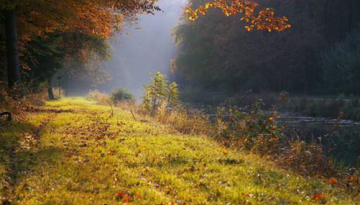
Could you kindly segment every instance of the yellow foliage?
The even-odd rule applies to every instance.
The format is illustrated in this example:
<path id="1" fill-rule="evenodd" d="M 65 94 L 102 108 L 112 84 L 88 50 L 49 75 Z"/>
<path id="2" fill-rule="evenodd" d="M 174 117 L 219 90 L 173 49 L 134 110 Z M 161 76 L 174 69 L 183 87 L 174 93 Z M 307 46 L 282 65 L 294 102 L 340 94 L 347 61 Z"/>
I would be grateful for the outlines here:
<path id="1" fill-rule="evenodd" d="M 213 0 L 213 2 L 206 3 L 204 6 L 200 6 L 194 10 L 190 8 L 186 9 L 186 11 L 189 15 L 189 20 L 194 21 L 199 18 L 198 14 L 205 15 L 210 8 L 215 8 L 219 9 L 228 17 L 232 15 L 241 14 L 245 15 L 240 19 L 250 25 L 245 26 L 247 31 L 252 31 L 255 26 L 259 30 L 265 30 L 269 32 L 276 31 L 282 31 L 291 28 L 291 26 L 288 22 L 288 17 L 279 17 L 275 16 L 274 10 L 269 8 L 264 9 L 257 13 L 255 13 L 255 9 L 259 6 L 257 3 L 251 1 L 241 0 L 231 0 L 231 2 L 224 0 Z"/>

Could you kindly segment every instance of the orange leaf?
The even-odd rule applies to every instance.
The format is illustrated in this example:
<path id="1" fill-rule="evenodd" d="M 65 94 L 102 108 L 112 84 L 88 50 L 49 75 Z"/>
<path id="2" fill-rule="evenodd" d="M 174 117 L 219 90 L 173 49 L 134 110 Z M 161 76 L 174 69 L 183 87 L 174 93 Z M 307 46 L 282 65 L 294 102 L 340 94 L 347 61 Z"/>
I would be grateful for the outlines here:
<path id="1" fill-rule="evenodd" d="M 323 194 L 321 193 L 316 193 L 315 195 L 314 193 L 313 199 L 317 201 L 323 199 Z"/>
<path id="2" fill-rule="evenodd" d="M 132 201 L 130 197 L 127 197 L 122 200 L 125 204 L 126 203 L 131 202 Z"/>
<path id="3" fill-rule="evenodd" d="M 338 183 L 338 179 L 334 177 L 333 177 L 329 179 L 329 184 L 337 184 Z"/>
<path id="4" fill-rule="evenodd" d="M 221 150 L 222 153 L 227 154 L 229 153 L 228 149 L 225 147 L 224 146 Z"/>
<path id="5" fill-rule="evenodd" d="M 118 194 L 117 192 L 117 197 L 122 198 L 126 196 L 127 195 L 123 192 L 119 192 Z"/>

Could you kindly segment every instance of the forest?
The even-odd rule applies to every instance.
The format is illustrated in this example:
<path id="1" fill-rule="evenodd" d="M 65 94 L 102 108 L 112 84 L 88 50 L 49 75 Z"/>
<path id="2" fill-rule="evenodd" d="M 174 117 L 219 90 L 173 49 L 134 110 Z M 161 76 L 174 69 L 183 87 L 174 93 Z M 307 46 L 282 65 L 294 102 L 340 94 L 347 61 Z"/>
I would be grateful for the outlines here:
<path id="1" fill-rule="evenodd" d="M 356 205 L 360 202 L 360 146 L 360 0 L 64 0 L 1 0 L 0 5 L 0 205 L 75 204 L 203 205 L 207 204 L 222 205 L 291 205 L 295 204 Z"/>
<path id="2" fill-rule="evenodd" d="M 247 23 L 239 23 L 239 16 L 226 17 L 219 12 L 213 11 L 205 18 L 200 18 L 195 22 L 185 21 L 176 28 L 175 36 L 180 48 L 177 54 L 173 68 L 178 80 L 191 89 L 195 88 L 199 90 L 225 92 L 230 96 L 240 92 L 251 90 L 258 93 L 265 92 L 277 92 L 286 91 L 296 94 L 321 95 L 336 95 L 340 93 L 357 95 L 359 91 L 358 76 L 357 68 L 359 67 L 359 3 L 355 1 L 333 1 L 329 0 L 309 1 L 298 1 L 258 0 L 259 5 L 275 8 L 277 13 L 290 18 L 291 29 L 278 33 L 258 32 L 248 32 L 244 27 Z M 194 0 L 190 2 L 192 6 L 196 7 L 205 1 Z"/>

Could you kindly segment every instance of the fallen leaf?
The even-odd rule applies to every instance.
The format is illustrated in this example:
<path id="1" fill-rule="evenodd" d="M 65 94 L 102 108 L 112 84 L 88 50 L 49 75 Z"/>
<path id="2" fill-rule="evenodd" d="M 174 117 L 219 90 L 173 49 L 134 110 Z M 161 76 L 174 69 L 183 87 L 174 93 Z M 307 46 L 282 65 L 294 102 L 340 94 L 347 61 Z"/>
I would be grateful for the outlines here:
<path id="1" fill-rule="evenodd" d="M 331 178 L 330 178 L 328 182 L 330 183 L 328 184 L 337 184 L 338 183 L 338 179 L 334 177 L 333 177 Z"/>
<path id="2" fill-rule="evenodd" d="M 224 154 L 228 154 L 229 152 L 227 148 L 225 147 L 224 146 L 221 150 L 222 153 Z"/>
<path id="3" fill-rule="evenodd" d="M 122 198 L 126 196 L 127 195 L 123 192 L 119 192 L 118 194 L 117 192 L 117 197 Z"/>
<path id="4" fill-rule="evenodd" d="M 323 199 L 323 194 L 321 193 L 315 193 L 313 197 L 313 199 L 317 201 Z"/>
<path id="5" fill-rule="evenodd" d="M 125 197 L 122 201 L 125 203 L 131 202 L 132 201 L 130 197 Z"/>

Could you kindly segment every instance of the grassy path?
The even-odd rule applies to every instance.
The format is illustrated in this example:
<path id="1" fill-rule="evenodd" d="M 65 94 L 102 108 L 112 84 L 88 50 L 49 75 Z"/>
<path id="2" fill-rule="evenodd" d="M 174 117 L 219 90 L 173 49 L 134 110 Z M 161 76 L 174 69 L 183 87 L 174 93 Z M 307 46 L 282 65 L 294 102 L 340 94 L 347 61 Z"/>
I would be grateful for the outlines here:
<path id="1" fill-rule="evenodd" d="M 50 111 L 28 114 L 28 122 L 15 122 L 5 128 L 0 126 L 0 200 L 5 204 L 112 204 L 218 204 L 340 204 L 347 205 L 356 204 L 355 199 L 340 190 L 319 180 L 305 179 L 297 175 L 277 169 L 262 159 L 230 150 L 222 150 L 220 145 L 205 136 L 187 136 L 174 132 L 168 127 L 153 122 L 135 121 L 127 111 L 115 109 L 113 118 L 109 118 L 110 112 L 108 107 L 98 105 L 80 98 L 50 102 L 43 108 Z M 321 197 L 314 199 L 316 195 Z"/>

